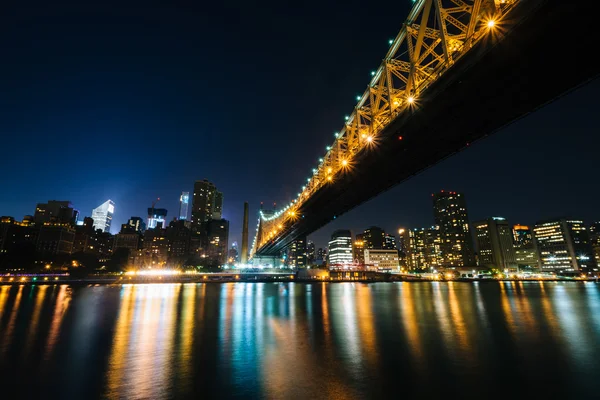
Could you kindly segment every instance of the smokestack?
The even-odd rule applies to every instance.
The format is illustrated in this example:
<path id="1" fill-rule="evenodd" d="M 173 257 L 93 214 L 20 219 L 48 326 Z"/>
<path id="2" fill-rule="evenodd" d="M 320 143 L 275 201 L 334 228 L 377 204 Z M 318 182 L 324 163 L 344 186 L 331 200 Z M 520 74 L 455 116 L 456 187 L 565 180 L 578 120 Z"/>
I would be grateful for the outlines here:
<path id="1" fill-rule="evenodd" d="M 245 202 L 244 205 L 243 228 L 242 236 L 241 253 L 241 264 L 246 264 L 248 260 L 248 225 L 249 209 L 248 202 Z"/>

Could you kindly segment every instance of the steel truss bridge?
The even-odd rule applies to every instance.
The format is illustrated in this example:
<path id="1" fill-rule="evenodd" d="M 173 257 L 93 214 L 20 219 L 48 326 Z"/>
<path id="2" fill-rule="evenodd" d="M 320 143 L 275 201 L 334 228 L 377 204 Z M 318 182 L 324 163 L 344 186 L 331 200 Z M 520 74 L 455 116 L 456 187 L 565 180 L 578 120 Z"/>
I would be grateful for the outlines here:
<path id="1" fill-rule="evenodd" d="M 597 24 L 600 6 L 596 0 L 417 0 L 377 70 L 372 72 L 372 79 L 332 143 L 314 168 L 312 177 L 303 183 L 297 197 L 281 209 L 268 212 L 261 211 L 250 257 L 276 257 L 297 238 L 308 235 L 349 210 L 527 114 L 596 77 L 600 70 L 600 65 L 592 56 L 599 51 Z"/>

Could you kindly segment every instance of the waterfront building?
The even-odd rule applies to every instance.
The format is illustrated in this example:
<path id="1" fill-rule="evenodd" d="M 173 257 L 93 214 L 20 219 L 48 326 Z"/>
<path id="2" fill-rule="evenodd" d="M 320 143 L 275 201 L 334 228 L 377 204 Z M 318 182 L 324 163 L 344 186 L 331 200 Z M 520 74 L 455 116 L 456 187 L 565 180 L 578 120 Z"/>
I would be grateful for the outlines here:
<path id="1" fill-rule="evenodd" d="M 156 208 L 152 207 L 147 209 L 148 211 L 148 223 L 147 225 L 148 229 L 153 229 L 158 228 L 162 229 L 166 228 L 166 218 L 168 213 L 167 209 L 161 208 Z"/>
<path id="2" fill-rule="evenodd" d="M 595 222 L 590 225 L 589 230 L 590 241 L 596 262 L 597 265 L 600 265 L 600 222 Z"/>
<path id="3" fill-rule="evenodd" d="M 439 269 L 443 263 L 441 237 L 439 227 L 433 226 L 429 228 L 424 228 L 406 229 L 403 233 L 405 238 L 406 248 L 406 264 L 409 269 L 419 271 L 429 271 Z"/>
<path id="4" fill-rule="evenodd" d="M 188 219 L 189 197 L 189 192 L 182 192 L 180 196 L 179 205 L 179 219 L 182 220 L 186 220 Z"/>
<path id="5" fill-rule="evenodd" d="M 300 237 L 292 242 L 290 246 L 290 250 L 288 253 L 287 262 L 290 267 L 295 268 L 306 268 L 307 264 L 307 244 L 306 237 Z"/>
<path id="6" fill-rule="evenodd" d="M 99 229 L 105 232 L 110 232 L 111 225 L 113 216 L 115 209 L 115 203 L 109 199 L 99 206 L 93 209 L 91 218 L 93 219 L 94 223 L 93 225 L 95 229 Z"/>
<path id="7" fill-rule="evenodd" d="M 396 236 L 392 234 L 384 233 L 384 249 L 393 250 L 398 250 L 396 242 Z"/>
<path id="8" fill-rule="evenodd" d="M 441 240 L 443 261 L 443 267 L 467 267 L 476 266 L 466 204 L 465 198 L 462 193 L 442 191 L 433 195 L 433 201 L 434 219 L 437 226 L 439 226 Z"/>
<path id="9" fill-rule="evenodd" d="M 577 274 L 590 274 L 597 271 L 597 264 L 594 257 L 588 233 L 582 221 L 574 219 L 559 218 L 557 219 L 537 222 L 534 228 L 534 236 L 537 243 L 540 256 L 540 269 L 544 272 L 570 273 Z"/>
<path id="10" fill-rule="evenodd" d="M 316 254 L 315 245 L 313 241 L 309 240 L 307 241 L 306 252 L 306 261 L 307 265 L 311 265 L 315 263 L 316 261 Z"/>
<path id="11" fill-rule="evenodd" d="M 206 255 L 210 262 L 214 264 L 223 265 L 227 262 L 228 245 L 229 223 L 226 219 L 212 220 L 212 219 L 207 222 L 207 244 Z"/>
<path id="12" fill-rule="evenodd" d="M 361 233 L 360 234 L 356 234 L 356 235 L 353 247 L 353 258 L 354 262 L 360 264 L 364 264 L 365 261 L 364 256 L 365 244 L 364 235 L 365 234 Z"/>
<path id="13" fill-rule="evenodd" d="M 352 264 L 353 258 L 352 233 L 348 230 L 336 230 L 332 235 L 329 243 L 328 252 L 329 264 L 332 265 Z"/>
<path id="14" fill-rule="evenodd" d="M 20 222 L 15 220 L 13 217 L 4 216 L 0 218 L 0 254 L 9 253 L 32 253 L 35 248 L 39 231 L 31 224 L 26 221 Z"/>
<path id="15" fill-rule="evenodd" d="M 517 264 L 515 251 L 513 243 L 513 231 L 505 218 L 499 217 L 491 217 L 491 218 L 473 223 L 478 247 L 479 257 L 479 266 L 498 269 L 502 271 L 513 272 L 517 271 Z"/>
<path id="16" fill-rule="evenodd" d="M 521 225 L 522 224 L 513 225 L 512 230 L 513 238 L 513 242 L 515 246 L 520 247 L 527 246 L 533 244 L 534 240 L 533 239 L 533 234 L 529 226 Z"/>
<path id="17" fill-rule="evenodd" d="M 168 244 L 168 254 L 174 264 L 182 264 L 182 263 L 189 253 L 189 247 L 190 243 L 191 231 L 186 225 L 186 220 L 179 219 L 177 220 L 173 220 L 166 229 L 166 233 Z"/>
<path id="18" fill-rule="evenodd" d="M 394 249 L 364 249 L 364 256 L 365 260 L 364 264 L 366 268 L 382 272 L 397 272 L 399 269 L 398 251 Z"/>
<path id="19" fill-rule="evenodd" d="M 363 239 L 365 243 L 365 249 L 385 249 L 385 231 L 381 228 L 374 226 L 372 226 L 364 230 L 363 236 L 364 234 Z"/>
<path id="20" fill-rule="evenodd" d="M 169 251 L 168 241 L 166 235 L 166 229 L 156 228 L 149 228 L 144 233 L 142 260 L 136 260 L 137 264 L 144 268 L 155 268 L 157 269 L 165 267 L 168 257 L 168 249 Z"/>
<path id="21" fill-rule="evenodd" d="M 516 260 L 519 270 L 534 270 L 539 268 L 539 256 L 537 246 L 534 239 L 533 233 L 530 227 L 519 224 L 513 225 L 513 244 L 514 244 Z"/>

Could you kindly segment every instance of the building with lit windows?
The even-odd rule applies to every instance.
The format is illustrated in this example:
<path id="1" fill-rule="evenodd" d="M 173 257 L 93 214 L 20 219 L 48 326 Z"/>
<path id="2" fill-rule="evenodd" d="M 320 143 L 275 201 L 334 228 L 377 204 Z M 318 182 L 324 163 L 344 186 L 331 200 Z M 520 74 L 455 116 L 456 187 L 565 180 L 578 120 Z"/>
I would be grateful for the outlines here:
<path id="1" fill-rule="evenodd" d="M 180 196 L 179 207 L 179 220 L 186 220 L 188 219 L 189 197 L 189 192 L 182 192 Z"/>
<path id="2" fill-rule="evenodd" d="M 519 270 L 531 270 L 538 269 L 539 265 L 539 257 L 537 248 L 531 228 L 528 226 L 518 224 L 513 226 L 513 244 L 514 244 L 516 260 Z"/>
<path id="3" fill-rule="evenodd" d="M 433 201 L 434 219 L 437 226 L 439 226 L 441 240 L 443 261 L 443 266 L 448 268 L 457 267 L 468 267 L 475 266 L 475 260 L 472 239 L 469 224 L 466 203 L 463 193 L 442 191 L 433 195 Z"/>
<path id="4" fill-rule="evenodd" d="M 306 268 L 307 264 L 307 258 L 306 254 L 307 250 L 307 243 L 305 237 L 301 237 L 291 242 L 290 249 L 288 255 L 287 262 L 290 267 L 295 268 Z"/>
<path id="5" fill-rule="evenodd" d="M 161 208 L 148 208 L 148 229 L 158 228 L 162 229 L 166 228 L 167 209 Z"/>
<path id="6" fill-rule="evenodd" d="M 315 263 L 316 261 L 316 251 L 314 242 L 310 240 L 307 241 L 306 252 L 306 259 L 307 265 L 311 265 Z"/>
<path id="7" fill-rule="evenodd" d="M 111 225 L 113 216 L 115 209 L 115 204 L 112 200 L 108 200 L 96 208 L 92 210 L 92 216 L 94 229 L 99 229 L 105 232 L 110 232 Z"/>
<path id="8" fill-rule="evenodd" d="M 33 217 L 34 223 L 39 226 L 41 226 L 45 223 L 49 222 L 58 223 L 68 223 L 74 226 L 78 223 L 79 211 L 74 208 L 70 201 L 62 201 L 50 200 L 46 203 L 38 203 Z"/>
<path id="9" fill-rule="evenodd" d="M 328 257 L 330 266 L 349 264 L 353 263 L 353 256 L 352 235 L 349 230 L 336 230 L 332 235 L 328 245 Z"/>
<path id="10" fill-rule="evenodd" d="M 479 266 L 498 269 L 502 271 L 513 272 L 517 271 L 517 264 L 515 251 L 513 243 L 513 233 L 511 228 L 505 218 L 499 217 L 494 217 L 473 223 L 478 247 L 479 260 Z"/>
<path id="11" fill-rule="evenodd" d="M 384 235 L 384 249 L 393 250 L 397 250 L 396 238 L 395 235 L 386 233 Z"/>
<path id="12" fill-rule="evenodd" d="M 365 249 L 385 249 L 385 231 L 381 228 L 374 226 L 365 229 L 363 235 L 363 239 L 365 243 Z"/>
<path id="13" fill-rule="evenodd" d="M 214 184 L 205 179 L 203 181 L 195 181 L 192 202 L 191 221 L 192 229 L 195 231 L 200 231 L 203 223 L 209 220 L 212 216 L 214 205 L 214 199 L 216 188 Z"/>
<path id="14" fill-rule="evenodd" d="M 216 192 L 215 190 L 212 214 L 212 219 L 220 219 L 222 218 L 223 206 L 223 193 L 217 190 Z"/>
<path id="15" fill-rule="evenodd" d="M 207 244 L 206 255 L 210 262 L 214 264 L 223 265 L 227 264 L 228 246 L 229 223 L 230 222 L 224 219 L 214 220 L 212 219 L 207 222 Z"/>
<path id="16" fill-rule="evenodd" d="M 441 240 L 439 228 L 436 226 L 429 228 L 425 228 L 407 229 L 403 232 L 406 251 L 406 262 L 407 266 L 410 270 L 421 271 L 429 271 L 440 268 L 443 260 L 441 250 Z"/>
<path id="17" fill-rule="evenodd" d="M 600 222 L 595 222 L 590 225 L 589 230 L 590 241 L 596 262 L 597 265 L 600 265 Z"/>
<path id="18" fill-rule="evenodd" d="M 133 216 L 128 220 L 127 224 L 134 232 L 143 233 L 146 229 L 146 225 L 144 221 L 141 217 L 137 217 Z"/>
<path id="19" fill-rule="evenodd" d="M 594 257 L 588 233 L 582 221 L 580 220 L 562 218 L 548 221 L 541 221 L 536 224 L 534 228 L 534 236 L 537 243 L 540 256 L 540 268 L 542 272 L 548 272 L 582 274 L 592 274 L 597 272 L 597 264 Z"/>
<path id="20" fill-rule="evenodd" d="M 356 263 L 360 264 L 364 264 L 364 251 L 365 247 L 364 234 L 360 233 L 362 234 L 356 234 L 356 236 L 353 247 L 353 259 Z"/>
<path id="21" fill-rule="evenodd" d="M 365 261 L 364 265 L 367 269 L 371 269 L 380 272 L 397 272 L 399 269 L 399 263 L 398 254 L 397 250 L 391 249 L 365 249 L 364 253 Z"/>

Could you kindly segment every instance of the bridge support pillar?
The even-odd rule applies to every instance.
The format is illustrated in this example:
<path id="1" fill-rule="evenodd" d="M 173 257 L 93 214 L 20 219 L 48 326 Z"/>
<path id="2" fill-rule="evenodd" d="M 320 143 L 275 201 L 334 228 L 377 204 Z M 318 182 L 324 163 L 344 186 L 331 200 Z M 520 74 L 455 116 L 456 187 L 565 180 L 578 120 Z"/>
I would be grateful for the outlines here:
<path id="1" fill-rule="evenodd" d="M 252 260 L 252 264 L 256 267 L 260 266 L 272 268 L 278 267 L 281 265 L 281 261 L 279 257 L 273 256 L 263 256 L 255 255 Z"/>

